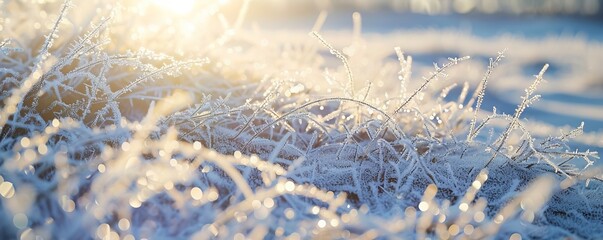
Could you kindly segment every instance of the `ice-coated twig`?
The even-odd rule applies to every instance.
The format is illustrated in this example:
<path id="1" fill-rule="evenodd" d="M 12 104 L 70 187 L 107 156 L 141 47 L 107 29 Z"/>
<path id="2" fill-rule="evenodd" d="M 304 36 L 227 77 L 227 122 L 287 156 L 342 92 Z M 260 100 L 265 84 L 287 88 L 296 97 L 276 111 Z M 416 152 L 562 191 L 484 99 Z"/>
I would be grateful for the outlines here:
<path id="1" fill-rule="evenodd" d="M 247 141 L 243 148 L 245 149 L 254 139 L 269 128 L 278 122 L 295 113 L 312 105 L 324 102 L 333 101 L 343 101 L 352 102 L 361 105 L 365 106 L 374 110 L 386 117 L 386 119 L 392 118 L 386 113 L 378 108 L 371 105 L 367 103 L 357 100 L 349 98 L 331 97 L 333 98 L 325 98 L 311 101 L 300 106 L 282 115 L 278 118 L 267 124 L 255 134 L 251 138 L 251 139 Z"/>
<path id="2" fill-rule="evenodd" d="M 311 34 L 319 40 L 323 45 L 329 49 L 329 52 L 341 60 L 346 70 L 347 75 L 348 79 L 348 85 L 346 88 L 346 92 L 348 92 L 349 97 L 353 99 L 354 97 L 355 99 L 355 91 L 353 75 L 347 59 L 341 52 L 336 49 L 323 38 L 318 32 L 312 30 Z"/>
<path id="3" fill-rule="evenodd" d="M 467 136 L 467 142 L 471 142 L 476 135 L 478 131 L 474 132 L 478 114 L 479 110 L 481 107 L 486 90 L 489 79 L 493 71 L 498 65 L 500 61 L 504 58 L 504 54 L 506 50 L 502 50 L 504 51 L 498 53 L 498 56 L 494 60 L 490 58 L 488 67 L 481 81 L 468 104 L 466 105 L 469 107 L 473 105 L 473 101 L 477 96 L 477 103 L 475 107 L 473 117 L 471 121 L 470 126 L 469 132 Z"/>
<path id="4" fill-rule="evenodd" d="M 35 59 L 33 69 L 28 77 L 22 82 L 20 87 L 14 90 L 9 98 L 5 100 L 5 104 L 0 113 L 0 125 L 3 133 L 6 132 L 6 128 L 5 124 L 9 117 L 19 110 L 23 99 L 30 92 L 36 92 L 40 90 L 35 87 L 39 85 L 40 78 L 43 74 L 42 66 L 45 64 L 49 55 L 49 51 L 54 41 L 58 36 L 58 29 L 71 5 L 71 0 L 65 0 L 63 4 L 57 19 L 54 23 L 50 33 L 46 37 L 42 47 Z M 0 136 L 0 138 L 4 138 L 6 136 Z"/>
<path id="5" fill-rule="evenodd" d="M 461 58 L 449 58 L 450 61 L 442 66 L 443 67 L 436 66 L 438 65 L 434 63 L 435 67 L 435 72 L 432 72 L 430 76 L 426 78 L 424 78 L 424 81 L 422 85 L 411 94 L 393 113 L 398 113 L 417 95 L 424 90 L 431 81 L 437 79 L 444 74 L 445 70 L 450 67 L 458 64 L 459 62 L 464 61 L 470 59 L 469 55 Z"/>
<path id="6" fill-rule="evenodd" d="M 506 129 L 497 141 L 499 144 L 496 149 L 489 161 L 486 163 L 485 167 L 488 167 L 491 162 L 495 159 L 497 155 L 500 150 L 504 145 L 512 130 L 514 130 L 518 122 L 521 115 L 524 111 L 533 101 L 538 99 L 532 96 L 541 82 L 542 82 L 544 73 L 545 73 L 549 66 L 548 64 L 545 64 L 539 73 L 536 77 L 533 83 L 525 90 L 525 94 L 522 98 L 522 102 L 518 106 L 515 111 L 515 113 L 511 121 Z"/>

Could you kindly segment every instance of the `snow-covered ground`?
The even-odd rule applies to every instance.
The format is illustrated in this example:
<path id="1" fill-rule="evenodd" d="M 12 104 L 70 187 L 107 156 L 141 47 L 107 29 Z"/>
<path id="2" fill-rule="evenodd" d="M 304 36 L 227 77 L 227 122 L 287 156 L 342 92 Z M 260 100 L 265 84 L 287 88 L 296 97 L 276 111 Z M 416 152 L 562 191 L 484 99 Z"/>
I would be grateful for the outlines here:
<path id="1" fill-rule="evenodd" d="M 515 96 L 519 96 L 535 74 L 547 63 L 551 64 L 545 76 L 548 82 L 539 89 L 543 97 L 522 115 L 531 122 L 542 123 L 535 131 L 544 135 L 551 134 L 557 128 L 578 125 L 584 121 L 586 134 L 571 146 L 599 151 L 603 150 L 603 110 L 603 72 L 597 63 L 603 60 L 603 19 L 602 15 L 588 16 L 560 14 L 534 14 L 520 15 L 509 13 L 488 14 L 477 12 L 466 14 L 453 13 L 437 15 L 395 11 L 388 9 L 331 9 L 323 27 L 324 31 L 340 35 L 353 29 L 352 12 L 362 13 L 362 31 L 367 41 L 386 48 L 398 46 L 413 58 L 415 66 L 430 68 L 434 62 L 442 62 L 449 57 L 470 56 L 479 64 L 467 67 L 464 79 L 474 84 L 478 82 L 489 58 L 494 56 L 496 52 L 506 50 L 507 58 L 492 79 L 493 88 L 488 89 L 483 107 L 488 111 L 495 107 L 501 112 L 512 113 L 520 100 Z M 274 17 L 278 19 L 259 17 L 257 24 L 262 27 L 287 31 L 292 29 L 302 31 L 311 28 L 318 11 L 308 11 L 288 18 L 283 12 Z M 451 97 L 458 95 L 459 91 L 451 90 Z M 391 58 L 396 58 L 393 52 Z"/>
<path id="2" fill-rule="evenodd" d="M 376 1 L 369 5 L 361 1 L 200 1 L 187 0 L 111 1 L 0 1 L 0 101 L 0 239 L 237 239 L 460 238 L 549 239 L 553 238 L 598 239 L 603 237 L 603 171 L 596 152 L 603 148 L 603 67 L 603 40 L 597 1 L 524 1 L 484 0 Z"/>

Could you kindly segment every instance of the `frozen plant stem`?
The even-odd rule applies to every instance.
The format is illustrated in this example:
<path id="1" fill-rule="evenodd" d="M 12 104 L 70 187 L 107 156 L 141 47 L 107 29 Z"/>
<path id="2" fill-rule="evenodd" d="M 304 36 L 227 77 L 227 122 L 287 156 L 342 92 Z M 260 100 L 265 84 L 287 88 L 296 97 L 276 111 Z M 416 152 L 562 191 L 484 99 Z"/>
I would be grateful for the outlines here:
<path id="1" fill-rule="evenodd" d="M 498 55 L 494 61 L 491 57 L 489 63 L 486 73 L 484 75 L 482 80 L 473 95 L 468 105 L 468 107 L 472 105 L 475 98 L 477 97 L 477 101 L 472 120 L 471 121 L 470 128 L 469 132 L 467 136 L 467 142 L 472 142 L 473 138 L 476 136 L 478 131 L 475 131 L 475 127 L 478 113 L 484 98 L 486 89 L 487 87 L 488 81 L 494 69 L 498 64 L 504 57 L 504 52 L 507 50 L 502 50 L 504 51 L 498 53 Z"/>
<path id="2" fill-rule="evenodd" d="M 392 119 L 389 115 L 378 108 L 371 105 L 365 102 L 349 98 L 343 98 L 333 97 L 331 98 L 324 98 L 309 102 L 298 107 L 284 114 L 271 122 L 265 126 L 253 135 L 242 148 L 246 149 L 249 144 L 262 133 L 278 122 L 286 118 L 292 114 L 301 110 L 309 106 L 324 102 L 330 101 L 334 101 L 351 102 L 368 107 L 378 112 L 387 118 L 386 122 Z"/>
<path id="3" fill-rule="evenodd" d="M 348 87 L 347 87 L 349 91 L 348 93 L 350 98 L 355 98 L 353 75 L 347 59 L 341 52 L 337 50 L 326 41 L 318 32 L 312 30 L 311 34 L 315 36 L 321 43 L 329 49 L 330 53 L 334 55 L 341 60 L 347 72 L 348 82 Z"/>
<path id="4" fill-rule="evenodd" d="M 59 26 L 71 5 L 71 1 L 66 0 L 63 4 L 59 15 L 53 26 L 52 30 L 47 36 L 43 45 L 35 60 L 33 68 L 28 78 L 24 80 L 19 88 L 14 90 L 10 97 L 5 101 L 5 105 L 0 114 L 0 127 L 2 127 L 2 131 L 4 134 L 7 130 L 5 125 L 11 115 L 17 112 L 19 104 L 22 103 L 23 98 L 31 92 L 36 93 L 41 86 L 39 81 L 43 73 L 42 67 L 47 60 L 49 55 L 49 51 L 54 41 L 59 36 L 57 34 Z"/>
<path id="5" fill-rule="evenodd" d="M 419 88 L 414 91 L 412 95 L 407 98 L 393 113 L 392 115 L 398 113 L 417 95 L 424 90 L 431 81 L 438 78 L 440 76 L 445 76 L 444 72 L 448 68 L 457 64 L 462 61 L 470 59 L 470 56 L 466 56 L 461 58 L 449 58 L 449 62 L 445 64 L 441 67 L 434 63 L 435 67 L 436 67 L 436 71 L 431 73 L 429 78 L 424 77 L 424 82 Z M 385 125 L 393 118 L 387 118 L 383 123 L 375 135 L 380 135 L 385 128 Z M 406 73 L 409 74 L 410 67 Z M 407 80 L 409 79 L 405 79 L 405 81 Z"/>
<path id="6" fill-rule="evenodd" d="M 178 62 L 168 65 L 142 76 L 130 83 L 125 87 L 120 89 L 111 95 L 110 100 L 113 101 L 119 97 L 127 92 L 131 92 L 134 87 L 142 83 L 155 77 L 159 77 L 163 74 L 167 72 L 175 69 L 177 70 L 184 67 L 194 65 L 203 65 L 209 63 L 209 58 L 203 58 L 203 59 L 187 61 L 185 62 Z"/>
<path id="7" fill-rule="evenodd" d="M 243 126 L 232 139 L 234 139 L 238 138 L 241 133 L 243 133 L 244 130 L 248 128 L 250 124 L 256 117 L 259 112 L 267 106 L 270 102 L 274 101 L 274 100 L 278 94 L 278 91 L 280 87 L 277 85 L 272 90 L 258 108 L 256 109 Z"/>
<path id="8" fill-rule="evenodd" d="M 312 32 L 318 32 L 322 27 L 328 15 L 326 11 L 321 11 L 315 22 L 313 27 L 312 28 Z"/>
<path id="9" fill-rule="evenodd" d="M 498 153 L 501 149 L 505 143 L 511 131 L 515 128 L 519 121 L 519 118 L 525 109 L 532 103 L 538 100 L 540 96 L 538 95 L 532 96 L 536 90 L 539 84 L 542 82 L 544 73 L 545 73 L 549 66 L 549 64 L 545 64 L 530 87 L 525 90 L 525 94 L 522 98 L 522 101 L 515 111 L 515 113 L 508 126 L 498 141 L 500 142 L 494 152 L 492 156 L 485 166 L 488 167 L 491 162 L 495 159 Z"/>
<path id="10" fill-rule="evenodd" d="M 398 73 L 398 78 L 400 81 L 400 94 L 403 99 L 406 98 L 406 85 L 408 80 L 410 79 L 412 63 L 412 58 L 411 56 L 405 57 L 400 47 L 395 47 L 394 49 L 398 58 L 398 59 L 400 66 L 400 70 Z"/>
<path id="11" fill-rule="evenodd" d="M 442 66 L 443 67 L 437 67 L 437 64 L 433 63 L 436 65 L 436 71 L 432 73 L 430 77 L 428 78 L 424 78 L 424 82 L 418 89 L 414 91 L 412 95 L 405 100 L 394 112 L 394 113 L 398 113 L 417 95 L 424 90 L 431 81 L 438 78 L 439 76 L 443 75 L 445 70 L 450 67 L 454 65 L 458 64 L 458 62 L 466 60 L 470 58 L 470 56 L 464 56 L 466 57 L 458 58 L 449 58 L 450 61 Z"/>

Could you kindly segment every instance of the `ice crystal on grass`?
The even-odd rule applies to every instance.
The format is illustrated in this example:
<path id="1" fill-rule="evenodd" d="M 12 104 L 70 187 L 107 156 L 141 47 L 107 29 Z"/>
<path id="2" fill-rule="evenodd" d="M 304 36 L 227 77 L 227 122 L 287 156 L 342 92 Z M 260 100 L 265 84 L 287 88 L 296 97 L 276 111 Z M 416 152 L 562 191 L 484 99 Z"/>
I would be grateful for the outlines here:
<path id="1" fill-rule="evenodd" d="M 199 38 L 176 40 L 173 47 L 143 40 L 161 31 L 184 33 L 188 25 L 178 26 L 171 20 L 151 25 L 141 24 L 138 19 L 127 22 L 124 18 L 156 11 L 154 3 L 128 3 L 110 12 L 96 7 L 92 11 L 105 15 L 83 19 L 74 17 L 87 8 L 66 3 L 32 4 L 27 8 L 7 1 L 0 4 L 14 16 L 27 11 L 56 11 L 58 15 L 44 20 L 52 23 L 46 33 L 41 29 L 32 38 L 19 34 L 19 24 L 3 22 L 7 34 L 0 37 L 0 73 L 2 93 L 0 156 L 0 238 L 104 238 L 222 238 L 229 239 L 252 238 L 473 238 L 500 237 L 549 238 L 553 237 L 600 238 L 602 229 L 601 168 L 590 167 L 598 153 L 572 151 L 567 143 L 583 132 L 583 125 L 558 137 L 536 138 L 525 125 L 520 115 L 534 100 L 534 90 L 545 78 L 542 70 L 513 115 L 479 112 L 489 80 L 503 54 L 492 60 L 471 98 L 466 100 L 471 83 L 458 84 L 445 76 L 470 58 L 450 58 L 447 63 L 439 64 L 418 83 L 411 80 L 412 57 L 403 55 L 404 46 L 394 49 L 398 60 L 374 52 L 375 45 L 362 39 L 359 13 L 354 14 L 353 42 L 347 47 L 317 33 L 327 17 L 322 13 L 311 31 L 317 39 L 278 38 L 241 28 L 250 2 L 246 0 L 231 24 L 220 11 L 221 3 L 210 4 L 200 17 L 191 15 L 186 21 L 206 27 Z M 345 67 L 330 70 L 321 43 Z M 461 95 L 454 101 L 447 100 L 446 95 L 462 84 Z M 581 170 L 571 165 L 578 157 L 588 164 Z M 359 93 L 355 86 L 369 76 L 369 84 Z M 180 52 L 184 42 L 191 52 Z M 24 19 L 24 24 L 35 24 L 32 20 Z"/>

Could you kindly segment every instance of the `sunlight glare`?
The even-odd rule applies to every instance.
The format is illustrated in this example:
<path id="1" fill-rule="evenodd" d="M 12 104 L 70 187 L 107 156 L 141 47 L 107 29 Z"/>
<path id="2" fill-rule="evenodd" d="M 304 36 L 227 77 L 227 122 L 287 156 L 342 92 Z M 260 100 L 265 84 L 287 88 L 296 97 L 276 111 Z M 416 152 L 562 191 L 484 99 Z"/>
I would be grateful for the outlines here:
<path id="1" fill-rule="evenodd" d="M 177 14 L 185 14 L 190 13 L 193 8 L 195 1 L 196 0 L 153 0 L 153 3 L 159 7 L 167 10 Z"/>

